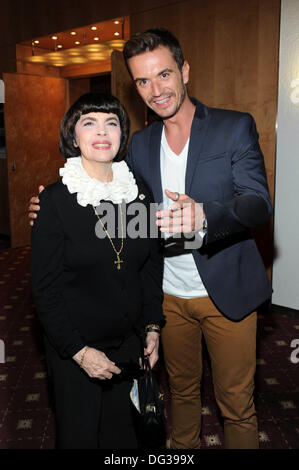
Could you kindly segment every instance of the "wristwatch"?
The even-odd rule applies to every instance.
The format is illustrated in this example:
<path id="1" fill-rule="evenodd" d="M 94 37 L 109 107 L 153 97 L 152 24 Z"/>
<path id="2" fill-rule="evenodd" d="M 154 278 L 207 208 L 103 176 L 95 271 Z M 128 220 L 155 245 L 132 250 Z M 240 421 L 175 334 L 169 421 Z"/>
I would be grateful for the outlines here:
<path id="1" fill-rule="evenodd" d="M 208 227 L 207 219 L 205 216 L 202 221 L 202 229 L 205 234 L 207 233 Z"/>

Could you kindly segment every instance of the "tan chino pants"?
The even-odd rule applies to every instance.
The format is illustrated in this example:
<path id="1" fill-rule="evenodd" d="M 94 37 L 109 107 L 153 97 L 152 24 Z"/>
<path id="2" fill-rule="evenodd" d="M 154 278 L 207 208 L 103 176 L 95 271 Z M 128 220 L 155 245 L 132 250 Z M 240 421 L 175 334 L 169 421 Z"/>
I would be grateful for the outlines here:
<path id="1" fill-rule="evenodd" d="M 162 331 L 162 340 L 165 362 L 169 378 L 171 394 L 171 406 L 173 429 L 170 439 L 171 448 L 185 449 L 190 448 L 200 448 L 201 412 L 201 396 L 200 391 L 202 372 L 202 335 L 204 335 L 211 362 L 215 397 L 224 421 L 224 428 L 225 448 L 236 449 L 251 449 L 258 448 L 258 434 L 256 414 L 253 400 L 254 382 L 254 377 L 256 365 L 256 324 L 257 316 L 255 312 L 238 322 L 231 321 L 222 315 L 217 309 L 209 297 L 190 299 L 185 299 L 165 294 L 163 307 L 166 318 L 166 325 Z"/>

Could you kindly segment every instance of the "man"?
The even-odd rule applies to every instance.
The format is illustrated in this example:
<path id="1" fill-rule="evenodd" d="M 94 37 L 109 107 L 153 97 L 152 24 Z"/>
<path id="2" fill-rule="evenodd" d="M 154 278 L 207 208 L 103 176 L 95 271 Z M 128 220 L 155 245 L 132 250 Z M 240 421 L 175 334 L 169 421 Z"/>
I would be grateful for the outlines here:
<path id="1" fill-rule="evenodd" d="M 126 160 L 135 173 L 143 178 L 152 190 L 156 202 L 165 206 L 157 212 L 157 223 L 166 237 L 163 287 L 166 324 L 162 331 L 162 340 L 165 362 L 169 377 L 172 400 L 172 431 L 169 444 L 171 448 L 200 448 L 201 403 L 200 392 L 202 369 L 201 339 L 204 335 L 211 361 L 215 396 L 224 420 L 225 448 L 258 448 L 258 429 L 253 397 L 256 360 L 256 308 L 271 296 L 271 287 L 250 230 L 268 220 L 272 213 L 263 160 L 254 121 L 249 114 L 209 108 L 187 95 L 186 87 L 189 77 L 189 64 L 185 61 L 178 41 L 168 30 L 152 29 L 134 36 L 125 44 L 124 57 L 129 71 L 143 100 L 162 120 L 133 135 Z M 186 249 L 186 244 L 179 243 L 178 233 L 198 233 L 204 238 L 201 248 Z M 37 209 L 32 204 L 30 210 Z"/>

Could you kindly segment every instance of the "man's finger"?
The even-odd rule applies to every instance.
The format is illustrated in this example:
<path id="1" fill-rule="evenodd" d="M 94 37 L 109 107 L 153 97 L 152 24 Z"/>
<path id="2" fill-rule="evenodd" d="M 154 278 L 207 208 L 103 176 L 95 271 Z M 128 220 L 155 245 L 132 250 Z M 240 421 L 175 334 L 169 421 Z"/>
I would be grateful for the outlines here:
<path id="1" fill-rule="evenodd" d="M 167 196 L 169 198 L 174 201 L 177 201 L 178 199 L 178 194 L 180 198 L 180 194 L 177 192 L 173 192 L 167 189 L 165 189 L 165 193 Z"/>
<path id="2" fill-rule="evenodd" d="M 177 217 L 179 216 L 176 214 L 175 213 L 179 211 L 181 208 L 178 204 L 175 208 L 173 204 L 170 209 L 158 211 L 156 214 L 156 216 L 158 219 L 170 217 L 168 218 Z"/>
<path id="3" fill-rule="evenodd" d="M 40 210 L 40 206 L 38 205 L 30 204 L 29 209 L 30 212 L 32 212 Z"/>
<path id="4" fill-rule="evenodd" d="M 176 202 L 170 206 L 170 210 L 172 214 L 173 213 L 177 212 L 182 209 L 183 209 L 183 202 L 177 201 L 179 202 Z"/>
<path id="5" fill-rule="evenodd" d="M 158 220 L 163 220 L 163 219 L 167 220 L 168 218 L 179 219 L 182 217 L 183 212 L 181 212 L 185 209 L 183 208 L 178 205 L 176 205 L 171 206 L 170 210 L 162 210 L 157 212 L 156 215 Z"/>
<path id="6" fill-rule="evenodd" d="M 171 217 L 168 217 L 158 218 L 156 222 L 157 225 L 160 226 L 174 225 L 178 225 L 182 223 L 186 220 L 187 222 L 189 219 L 189 217 L 184 214 L 183 211 L 177 211 L 173 213 Z"/>
<path id="7" fill-rule="evenodd" d="M 156 221 L 156 223 L 160 228 L 164 228 L 181 226 L 183 223 L 183 222 L 182 218 L 178 217 L 179 218 L 171 219 L 161 219 Z"/>
<path id="8" fill-rule="evenodd" d="M 167 189 L 165 189 L 165 194 L 171 199 L 176 202 L 184 200 L 189 199 L 189 196 L 185 194 L 180 194 L 181 193 L 171 191 Z M 179 198 L 178 197 L 179 194 Z"/>
<path id="9" fill-rule="evenodd" d="M 171 205 L 169 209 L 166 209 L 160 210 L 156 212 L 156 216 L 159 218 L 164 217 L 173 217 L 173 213 L 177 212 L 182 209 L 184 209 L 190 207 L 190 205 L 185 203 L 182 199 L 182 201 L 179 201 L 172 204 Z"/>
<path id="10" fill-rule="evenodd" d="M 30 201 L 28 201 L 32 204 L 38 204 L 40 201 L 38 197 L 31 197 Z"/>
<path id="11" fill-rule="evenodd" d="M 176 233 L 183 232 L 192 232 L 194 229 L 194 221 L 190 220 L 190 218 L 188 217 L 176 217 L 178 218 L 168 219 L 163 219 L 159 220 L 156 222 L 159 227 L 161 232 L 172 232 Z"/>
<path id="12" fill-rule="evenodd" d="M 165 227 L 160 228 L 160 231 L 164 233 L 176 233 L 174 234 L 181 233 L 190 233 L 194 231 L 190 225 L 177 225 L 179 226 Z"/>
<path id="13" fill-rule="evenodd" d="M 39 195 L 45 188 L 45 187 L 41 185 L 39 187 Z"/>
<path id="14" fill-rule="evenodd" d="M 165 217 L 172 217 L 172 211 L 170 210 L 163 210 L 156 212 L 156 217 L 159 219 Z"/>
<path id="15" fill-rule="evenodd" d="M 176 224 L 178 225 L 170 225 L 162 227 L 160 227 L 161 232 L 177 233 L 186 232 L 186 231 L 190 232 L 192 231 L 190 227 L 190 225 L 186 225 L 180 224 L 181 225 Z"/>

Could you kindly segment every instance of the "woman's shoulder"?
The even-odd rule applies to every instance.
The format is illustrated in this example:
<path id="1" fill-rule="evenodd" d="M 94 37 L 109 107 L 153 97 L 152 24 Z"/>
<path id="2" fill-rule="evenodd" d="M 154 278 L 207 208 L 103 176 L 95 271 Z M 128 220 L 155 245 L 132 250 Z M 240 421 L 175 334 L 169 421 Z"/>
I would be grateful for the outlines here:
<path id="1" fill-rule="evenodd" d="M 44 190 L 39 194 L 40 203 L 42 206 L 46 205 L 55 206 L 60 206 L 60 203 L 66 198 L 67 194 L 69 194 L 65 186 L 62 182 L 62 181 L 61 177 L 60 179 L 46 186 Z"/>
<path id="2" fill-rule="evenodd" d="M 53 194 L 60 192 L 64 186 L 62 182 L 62 178 L 59 178 L 59 179 L 53 182 L 46 186 L 46 189 L 52 193 L 55 193 Z"/>
<path id="3" fill-rule="evenodd" d="M 65 186 L 62 182 L 62 178 L 61 178 L 56 181 L 51 183 L 45 187 L 45 190 L 39 195 L 41 196 L 42 194 L 46 194 L 50 197 L 55 198 L 65 194 L 66 187 Z"/>
<path id="4" fill-rule="evenodd" d="M 154 202 L 154 200 L 153 195 L 151 190 L 144 180 L 139 176 L 135 176 L 134 174 L 135 179 L 138 189 L 138 196 L 141 201 L 142 199 L 140 196 L 144 195 L 150 202 Z"/>

